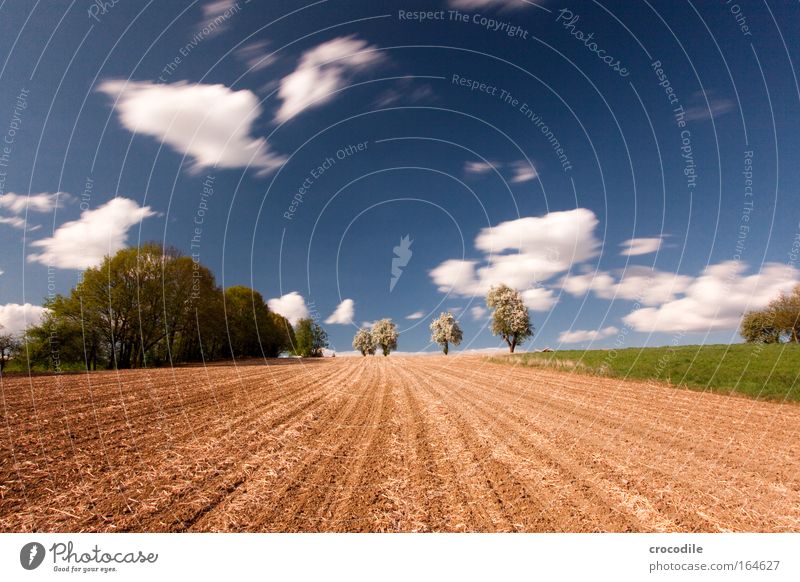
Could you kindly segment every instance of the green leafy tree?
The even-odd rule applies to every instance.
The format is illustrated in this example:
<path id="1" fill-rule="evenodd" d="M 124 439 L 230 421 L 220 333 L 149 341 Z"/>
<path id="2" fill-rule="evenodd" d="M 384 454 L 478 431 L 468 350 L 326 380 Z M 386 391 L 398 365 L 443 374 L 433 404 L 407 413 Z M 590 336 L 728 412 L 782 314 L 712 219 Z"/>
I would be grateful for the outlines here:
<path id="1" fill-rule="evenodd" d="M 3 372 L 8 361 L 15 357 L 20 350 L 21 344 L 17 337 L 9 333 L 0 333 L 0 375 Z"/>
<path id="2" fill-rule="evenodd" d="M 380 347 L 384 356 L 388 356 L 390 352 L 397 349 L 399 334 L 396 325 L 389 319 L 383 319 L 375 323 L 371 331 L 372 337 L 376 346 Z"/>
<path id="3" fill-rule="evenodd" d="M 492 321 L 492 334 L 500 336 L 507 344 L 512 354 L 516 347 L 533 335 L 534 330 L 526 307 L 519 292 L 503 284 L 490 289 L 487 295 L 486 302 L 488 307 L 493 310 Z"/>
<path id="4" fill-rule="evenodd" d="M 328 339 L 327 334 L 322 327 L 310 318 L 305 318 L 298 321 L 295 328 L 295 353 L 303 357 L 321 357 L 323 354 L 323 349 L 328 347 Z"/>
<path id="5" fill-rule="evenodd" d="M 352 345 L 357 350 L 364 356 L 368 355 L 374 355 L 376 350 L 375 340 L 373 338 L 372 334 L 368 328 L 360 328 L 354 337 Z"/>
<path id="6" fill-rule="evenodd" d="M 430 324 L 431 336 L 431 341 L 440 345 L 445 355 L 448 354 L 450 345 L 459 345 L 463 339 L 463 334 L 458 322 L 451 312 L 442 312 L 439 317 Z"/>
<path id="7" fill-rule="evenodd" d="M 276 321 L 269 310 L 260 293 L 244 286 L 236 286 L 225 289 L 225 300 L 227 328 L 231 353 L 233 357 L 254 357 L 258 356 L 275 357 L 282 351 L 285 343 L 284 334 L 276 325 Z"/>
<path id="8" fill-rule="evenodd" d="M 747 343 L 780 343 L 781 330 L 776 323 L 775 313 L 770 309 L 745 313 L 740 326 L 740 333 Z"/>
<path id="9" fill-rule="evenodd" d="M 279 314 L 270 311 L 270 316 L 272 319 L 277 335 L 277 344 L 276 342 L 277 353 L 289 352 L 293 350 L 296 340 L 294 330 L 290 322 L 284 317 Z"/>
<path id="10" fill-rule="evenodd" d="M 781 332 L 787 336 L 791 342 L 800 343 L 800 285 L 796 285 L 790 293 L 783 293 L 771 302 L 767 310 L 773 314 L 775 325 Z"/>
<path id="11" fill-rule="evenodd" d="M 2 374 L 5 369 L 8 362 L 19 353 L 23 343 L 13 334 L 9 333 L 3 333 L 3 326 L 0 324 L 0 374 Z"/>

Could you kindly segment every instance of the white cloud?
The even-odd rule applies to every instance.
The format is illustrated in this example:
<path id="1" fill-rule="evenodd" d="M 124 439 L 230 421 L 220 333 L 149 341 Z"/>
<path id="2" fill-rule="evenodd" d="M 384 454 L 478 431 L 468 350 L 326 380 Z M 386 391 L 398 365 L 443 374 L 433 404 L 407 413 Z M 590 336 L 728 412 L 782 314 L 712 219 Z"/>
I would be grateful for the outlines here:
<path id="1" fill-rule="evenodd" d="M 275 116 L 276 121 L 285 122 L 306 109 L 319 106 L 334 98 L 334 93 L 345 86 L 356 73 L 362 72 L 383 61 L 384 57 L 375 51 L 375 47 L 362 40 L 350 36 L 333 39 L 304 52 L 296 69 L 281 80 L 278 96 L 282 103 Z"/>
<path id="2" fill-rule="evenodd" d="M 682 297 L 664 303 L 656 307 L 646 307 L 633 312 L 622 319 L 638 331 L 659 332 L 732 330 L 738 327 L 743 313 L 748 310 L 763 308 L 780 293 L 788 291 L 800 281 L 800 271 L 793 267 L 776 263 L 766 263 L 757 274 L 745 275 L 746 266 L 734 260 L 709 266 L 686 287 Z"/>
<path id="3" fill-rule="evenodd" d="M 604 299 L 621 299 L 640 302 L 645 305 L 657 305 L 675 299 L 675 297 L 684 292 L 693 281 L 692 277 L 657 270 L 650 267 L 640 266 L 632 266 L 621 272 L 618 279 L 604 271 L 592 272 L 567 276 L 561 282 L 563 290 L 575 296 L 581 296 L 592 290 L 597 297 Z"/>
<path id="4" fill-rule="evenodd" d="M 405 319 L 410 320 L 417 320 L 423 318 L 426 314 L 422 311 L 416 311 L 406 316 Z"/>
<path id="5" fill-rule="evenodd" d="M 471 175 L 480 175 L 485 174 L 499 167 L 501 165 L 493 162 L 475 161 L 470 161 L 465 163 L 464 168 L 464 173 Z"/>
<path id="6" fill-rule="evenodd" d="M 475 247 L 485 254 L 483 261 L 453 259 L 445 261 L 429 272 L 430 276 L 440 291 L 466 296 L 484 295 L 491 286 L 503 283 L 521 291 L 528 307 L 537 310 L 546 310 L 554 304 L 556 299 L 552 291 L 537 285 L 557 274 L 569 271 L 573 265 L 597 256 L 600 244 L 594 233 L 598 223 L 597 217 L 588 209 L 579 208 L 574 210 L 554 212 L 538 217 L 527 217 L 504 222 L 496 226 L 482 229 L 475 240 Z"/>
<path id="7" fill-rule="evenodd" d="M 553 290 L 542 287 L 533 287 L 535 288 L 526 289 L 521 292 L 524 304 L 532 311 L 547 311 L 558 301 L 553 291 Z"/>
<path id="8" fill-rule="evenodd" d="M 477 321 L 485 318 L 488 314 L 488 310 L 484 307 L 480 305 L 476 305 L 470 308 L 470 313 L 473 319 Z"/>
<path id="9" fill-rule="evenodd" d="M 28 327 L 39 324 L 43 316 L 48 310 L 41 306 L 33 305 L 29 303 L 21 304 L 13 304 L 0 305 L 0 333 L 5 333 L 18 334 L 24 331 Z"/>
<path id="10" fill-rule="evenodd" d="M 707 106 L 704 99 L 702 105 L 696 105 L 692 107 L 687 107 L 685 117 L 686 121 L 707 121 L 712 118 L 715 119 L 720 116 L 733 111 L 736 106 L 734 102 L 729 99 L 721 99 L 714 97 L 709 97 Z M 702 96 L 702 92 L 698 92 L 697 95 Z"/>
<path id="11" fill-rule="evenodd" d="M 246 63 L 251 72 L 265 69 L 276 61 L 275 55 L 267 50 L 269 43 L 265 41 L 254 41 L 246 44 L 239 49 L 236 54 L 240 58 Z"/>
<path id="12" fill-rule="evenodd" d="M 16 216 L 7 217 L 3 216 L 0 216 L 0 224 L 5 224 L 9 225 L 14 228 L 21 229 L 25 229 L 27 223 L 23 218 Z"/>
<path id="13" fill-rule="evenodd" d="M 354 301 L 351 299 L 344 299 L 337 307 L 333 313 L 325 320 L 325 324 L 352 324 L 354 317 Z"/>
<path id="14" fill-rule="evenodd" d="M 588 342 L 613 336 L 619 332 L 618 328 L 613 326 L 609 326 L 604 328 L 596 330 L 573 330 L 562 332 L 559 336 L 558 340 L 562 343 L 573 343 Z"/>
<path id="15" fill-rule="evenodd" d="M 200 34 L 207 36 L 214 36 L 226 30 L 230 24 L 231 18 L 241 10 L 238 0 L 212 0 L 203 5 L 203 20 L 199 26 Z"/>
<path id="16" fill-rule="evenodd" d="M 192 171 L 213 167 L 226 168 L 255 167 L 263 174 L 273 170 L 285 161 L 284 157 L 272 152 L 264 139 L 251 137 L 251 131 L 261 112 L 258 96 L 248 90 L 235 91 L 223 85 L 189 84 L 185 82 L 170 84 L 115 80 L 102 82 L 97 90 L 115 98 L 114 107 L 123 126 L 131 132 L 145 134 L 161 140 L 176 151 L 193 159 Z"/>
<path id="17" fill-rule="evenodd" d="M 513 183 L 521 183 L 534 180 L 538 177 L 538 173 L 535 168 L 527 161 L 522 160 L 509 164 L 513 172 L 513 175 L 510 181 Z"/>
<path id="18" fill-rule="evenodd" d="M 7 224 L 15 228 L 22 229 L 26 229 L 27 224 L 26 220 L 20 217 L 25 211 L 41 213 L 49 212 L 58 207 L 59 203 L 71 200 L 71 196 L 64 192 L 59 192 L 54 194 L 48 193 L 42 193 L 26 195 L 10 192 L 0 196 L 0 208 L 8 210 L 16 216 L 0 216 L 0 224 Z M 27 229 L 31 232 L 41 227 L 38 225 Z"/>
<path id="19" fill-rule="evenodd" d="M 426 83 L 415 87 L 412 79 L 402 79 L 397 82 L 397 87 L 389 89 L 380 94 L 375 102 L 377 107 L 387 107 L 395 104 L 399 102 L 410 103 L 416 103 L 424 101 L 436 100 L 436 95 L 432 87 Z"/>
<path id="20" fill-rule="evenodd" d="M 543 0 L 533 0 L 529 1 L 525 0 L 449 0 L 449 6 L 452 8 L 467 10 L 486 9 L 496 8 L 502 10 L 516 10 L 526 8 L 535 3 L 541 4 Z"/>
<path id="21" fill-rule="evenodd" d="M 268 301 L 268 306 L 270 310 L 283 316 L 294 326 L 300 319 L 309 317 L 309 312 L 304 299 L 298 292 L 294 291 L 277 298 L 273 298 Z"/>
<path id="22" fill-rule="evenodd" d="M 622 248 L 620 254 L 623 256 L 635 256 L 653 253 L 660 249 L 662 242 L 662 237 L 650 237 L 648 238 L 635 238 L 629 239 L 620 244 Z"/>
<path id="23" fill-rule="evenodd" d="M 32 242 L 30 246 L 43 250 L 38 254 L 29 254 L 28 262 L 38 262 L 44 265 L 67 269 L 83 269 L 98 265 L 106 255 L 110 255 L 127 246 L 127 237 L 129 229 L 144 219 L 157 214 L 148 206 L 140 207 L 135 201 L 125 198 L 115 198 L 96 209 L 83 211 L 78 220 L 67 222 L 58 227 L 51 237 Z"/>
<path id="24" fill-rule="evenodd" d="M 63 192 L 54 193 L 42 193 L 26 195 L 10 192 L 0 196 L 0 208 L 4 208 L 17 215 L 22 214 L 26 209 L 31 212 L 38 212 L 40 213 L 49 212 L 55 209 L 59 202 L 67 201 L 71 198 L 68 194 Z"/>

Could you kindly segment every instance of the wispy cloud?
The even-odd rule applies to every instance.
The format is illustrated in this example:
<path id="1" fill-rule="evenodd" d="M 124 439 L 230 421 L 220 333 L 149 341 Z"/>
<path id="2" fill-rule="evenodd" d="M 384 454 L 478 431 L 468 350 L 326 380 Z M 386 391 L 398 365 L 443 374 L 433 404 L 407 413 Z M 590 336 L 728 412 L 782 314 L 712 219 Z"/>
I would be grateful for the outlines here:
<path id="1" fill-rule="evenodd" d="M 269 42 L 265 41 L 255 41 L 246 44 L 237 50 L 236 54 L 248 67 L 251 72 L 263 70 L 277 61 L 275 54 L 268 51 Z"/>
<path id="2" fill-rule="evenodd" d="M 692 98 L 695 104 L 686 108 L 685 119 L 688 121 L 704 121 L 719 117 L 734 110 L 736 106 L 735 102 L 731 99 L 716 97 L 715 93 L 709 90 L 704 93 L 700 91 L 694 94 Z"/>
<path id="3" fill-rule="evenodd" d="M 519 10 L 528 8 L 534 4 L 542 4 L 544 0 L 533 1 L 521 0 L 448 0 L 449 7 L 466 10 L 487 9 L 497 9 L 502 11 L 511 10 Z"/>
<path id="4" fill-rule="evenodd" d="M 405 319 L 410 320 L 417 320 L 422 318 L 425 316 L 425 312 L 421 311 L 416 311 L 406 316 Z"/>
<path id="5" fill-rule="evenodd" d="M 626 256 L 635 256 L 653 253 L 659 250 L 662 244 L 662 237 L 649 237 L 647 238 L 635 238 L 629 239 L 620 244 L 621 250 L 619 255 Z"/>
<path id="6" fill-rule="evenodd" d="M 527 161 L 522 160 L 513 163 L 510 165 L 513 173 L 511 180 L 512 183 L 521 183 L 531 181 L 538 177 L 538 173 L 535 168 Z"/>
<path id="7" fill-rule="evenodd" d="M 303 53 L 296 69 L 281 80 L 278 96 L 282 103 L 275 115 L 275 121 L 285 122 L 306 109 L 317 107 L 333 99 L 337 91 L 345 86 L 355 74 L 366 71 L 385 60 L 382 54 L 378 52 L 376 47 L 353 36 L 337 38 L 319 45 Z"/>
<path id="8" fill-rule="evenodd" d="M 464 166 L 464 172 L 469 175 L 481 175 L 489 173 L 493 168 L 497 168 L 501 165 L 499 163 L 479 161 L 467 161 Z"/>
<path id="9" fill-rule="evenodd" d="M 72 200 L 70 195 L 64 192 L 52 193 L 40 193 L 27 195 L 10 192 L 0 196 L 0 209 L 4 209 L 13 214 L 13 216 L 0 216 L 0 224 L 6 224 L 14 228 L 31 231 L 38 230 L 41 226 L 28 227 L 28 222 L 19 215 L 26 212 L 41 213 L 51 212 L 62 203 Z"/>
<path id="10" fill-rule="evenodd" d="M 562 343 L 572 343 L 589 342 L 613 336 L 619 332 L 618 328 L 614 326 L 609 326 L 604 328 L 595 330 L 573 330 L 562 332 L 559 336 L 558 340 Z"/>

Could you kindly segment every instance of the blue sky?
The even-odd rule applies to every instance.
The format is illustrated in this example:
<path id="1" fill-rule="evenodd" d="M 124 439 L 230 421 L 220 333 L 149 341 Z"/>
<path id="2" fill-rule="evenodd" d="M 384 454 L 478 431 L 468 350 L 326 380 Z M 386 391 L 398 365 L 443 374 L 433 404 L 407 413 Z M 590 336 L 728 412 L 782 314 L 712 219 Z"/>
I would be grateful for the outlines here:
<path id="1" fill-rule="evenodd" d="M 796 34 L 800 13 L 794 5 L 774 2 L 637 2 L 579 3 L 490 0 L 444 0 L 440 3 L 390 2 L 239 2 L 218 0 L 190 3 L 5 2 L 0 10 L 0 140 L 0 324 L 13 329 L 37 319 L 47 294 L 68 291 L 84 269 L 121 247 L 151 240 L 178 248 L 212 268 L 222 285 L 251 285 L 288 317 L 319 317 L 337 350 L 347 351 L 357 326 L 387 316 L 399 324 L 403 351 L 428 350 L 430 315 L 452 309 L 461 319 L 467 350 L 498 346 L 488 329 L 483 297 L 490 285 L 505 282 L 521 290 L 538 331 L 528 347 L 618 347 L 736 340 L 739 317 L 797 283 L 800 92 L 794 66 L 800 59 Z"/>

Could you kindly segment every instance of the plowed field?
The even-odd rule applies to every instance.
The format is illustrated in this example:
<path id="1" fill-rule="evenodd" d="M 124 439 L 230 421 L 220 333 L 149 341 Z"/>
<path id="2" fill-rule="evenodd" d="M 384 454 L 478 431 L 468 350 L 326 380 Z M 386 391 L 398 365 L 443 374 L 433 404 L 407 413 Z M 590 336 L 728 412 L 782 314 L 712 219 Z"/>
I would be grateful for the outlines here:
<path id="1" fill-rule="evenodd" d="M 0 410 L 0 531 L 572 531 L 800 531 L 800 407 L 676 389 L 670 387 L 490 363 L 478 357 L 374 357 L 312 361 L 278 360 L 266 365 L 230 365 L 2 379 Z"/>

